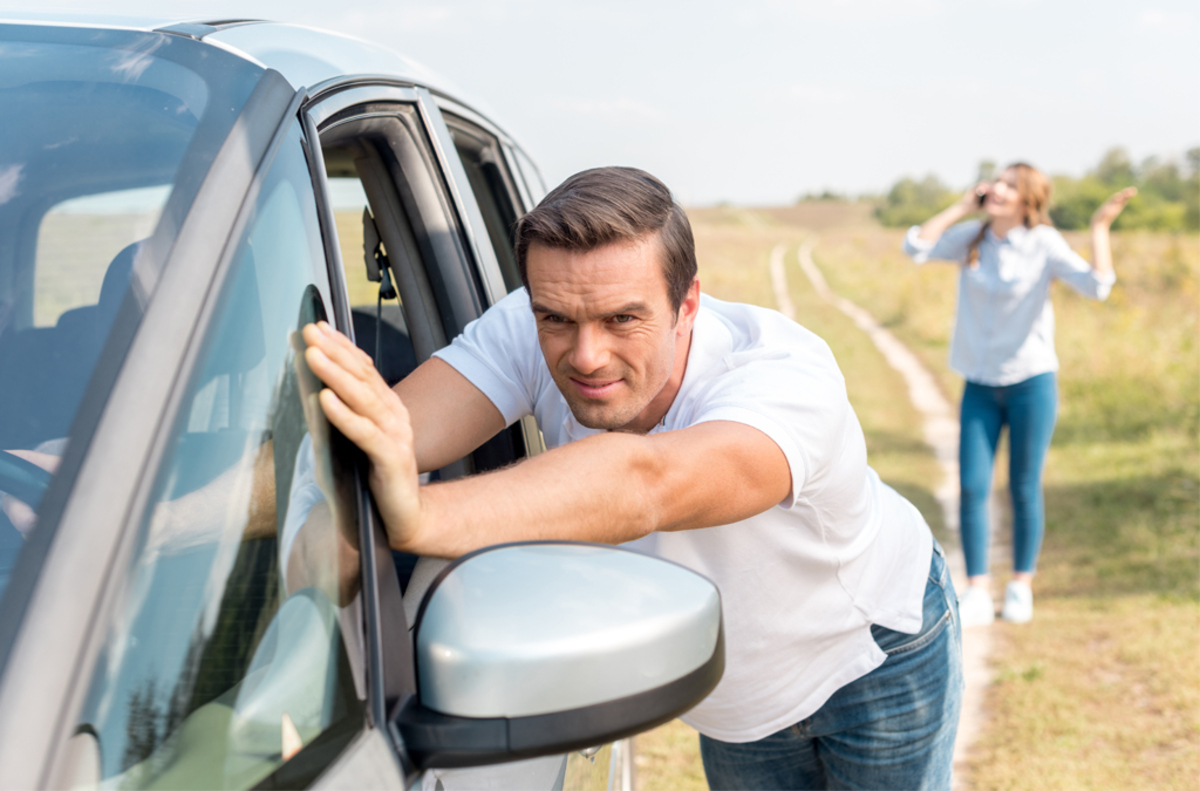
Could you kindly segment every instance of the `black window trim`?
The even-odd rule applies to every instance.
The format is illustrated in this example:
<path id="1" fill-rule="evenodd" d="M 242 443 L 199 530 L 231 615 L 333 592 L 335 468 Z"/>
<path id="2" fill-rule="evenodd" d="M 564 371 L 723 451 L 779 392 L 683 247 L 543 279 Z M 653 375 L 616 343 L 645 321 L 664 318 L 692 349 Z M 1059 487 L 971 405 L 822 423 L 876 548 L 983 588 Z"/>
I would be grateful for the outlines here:
<path id="1" fill-rule="evenodd" d="M 451 109 L 443 108 L 443 118 L 453 133 L 456 128 L 473 137 L 484 137 L 488 139 L 488 145 L 495 145 L 499 160 L 496 164 L 500 167 L 506 192 L 518 217 L 522 216 L 528 210 L 524 207 L 526 202 L 519 176 L 511 167 L 506 149 L 509 145 L 489 128 Z"/>
<path id="2" fill-rule="evenodd" d="M 359 527 L 360 568 L 362 575 L 362 588 L 369 726 L 386 727 L 389 711 L 417 692 L 411 643 L 396 637 L 408 637 L 398 579 L 380 516 L 367 485 L 367 459 L 361 451 L 357 451 L 354 465 Z M 338 327 L 353 340 L 354 336 L 348 296 L 344 280 L 344 266 L 326 179 L 319 132 L 311 110 L 312 102 L 301 109 L 306 135 L 306 150 L 317 196 L 330 281 L 335 294 L 335 311 Z M 393 621 L 403 628 L 384 629 L 384 620 Z"/>
<path id="3" fill-rule="evenodd" d="M 453 209 L 457 214 L 461 232 L 466 241 L 469 257 L 473 259 L 474 271 L 464 273 L 468 280 L 475 280 L 482 288 L 479 297 L 482 302 L 479 313 L 502 299 L 507 292 L 483 217 L 441 111 L 431 93 L 426 89 L 417 86 L 418 106 L 437 160 Z M 469 266 L 471 262 L 464 259 L 463 266 Z"/>
<path id="4" fill-rule="evenodd" d="M 444 114 L 454 116 L 478 128 L 498 141 L 509 173 L 517 190 L 519 200 L 518 215 L 524 215 L 536 205 L 532 198 L 533 193 L 526 181 L 526 177 L 516 160 L 514 152 L 522 149 L 505 131 L 465 104 L 443 94 L 436 94 L 436 101 L 439 108 Z"/>

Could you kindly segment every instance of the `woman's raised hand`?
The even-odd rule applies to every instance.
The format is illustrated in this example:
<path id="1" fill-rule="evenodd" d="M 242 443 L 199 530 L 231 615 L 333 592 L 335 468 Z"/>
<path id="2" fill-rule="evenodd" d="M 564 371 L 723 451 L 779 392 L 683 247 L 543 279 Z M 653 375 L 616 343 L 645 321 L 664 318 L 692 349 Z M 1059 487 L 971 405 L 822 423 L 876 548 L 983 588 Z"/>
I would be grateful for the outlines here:
<path id="1" fill-rule="evenodd" d="M 958 201 L 940 212 L 929 220 L 922 224 L 918 233 L 918 238 L 925 241 L 935 242 L 949 227 L 968 216 L 980 210 L 981 206 L 980 202 L 981 196 L 986 195 L 990 187 L 989 182 L 981 182 L 965 193 Z"/>
<path id="2" fill-rule="evenodd" d="M 1136 195 L 1138 191 L 1136 187 L 1129 187 L 1115 193 L 1096 210 L 1091 219 L 1091 225 L 1108 227 L 1118 216 L 1132 197 Z"/>

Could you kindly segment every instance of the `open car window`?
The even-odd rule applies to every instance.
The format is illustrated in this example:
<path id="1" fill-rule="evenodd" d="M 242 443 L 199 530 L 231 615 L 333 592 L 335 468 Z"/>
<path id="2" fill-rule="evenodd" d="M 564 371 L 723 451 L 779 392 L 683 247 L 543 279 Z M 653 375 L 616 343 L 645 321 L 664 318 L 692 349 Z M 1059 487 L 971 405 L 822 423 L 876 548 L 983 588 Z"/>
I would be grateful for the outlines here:
<path id="1" fill-rule="evenodd" d="M 294 123 L 261 187 L 251 219 L 237 247 L 161 465 L 132 560 L 127 568 L 74 739 L 88 742 L 98 756 L 101 783 L 122 788 L 247 788 L 264 782 L 283 787 L 305 786 L 362 727 L 364 721 L 358 520 L 350 449 L 325 419 L 316 398 L 321 385 L 303 361 L 302 326 L 325 317 L 330 297 L 316 207 L 299 124 Z"/>

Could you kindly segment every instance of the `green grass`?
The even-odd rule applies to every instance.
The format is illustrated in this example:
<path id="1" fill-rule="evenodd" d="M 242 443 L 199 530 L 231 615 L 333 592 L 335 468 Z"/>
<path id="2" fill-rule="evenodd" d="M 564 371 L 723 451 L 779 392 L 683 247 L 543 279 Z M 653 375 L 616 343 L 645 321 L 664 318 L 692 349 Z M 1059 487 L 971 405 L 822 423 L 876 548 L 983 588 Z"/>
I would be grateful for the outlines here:
<path id="1" fill-rule="evenodd" d="M 1133 232 L 1113 235 L 1118 282 L 1108 302 L 1100 305 L 1057 286 L 1054 292 L 1060 362 L 1060 416 L 1045 475 L 1047 530 L 1036 584 L 1036 620 L 1024 627 L 996 624 L 995 681 L 987 698 L 988 722 L 968 766 L 967 786 L 982 789 L 1200 788 L 1200 356 L 1196 346 L 1200 308 L 1200 242 L 1195 235 Z M 925 360 L 953 400 L 961 394 L 961 381 L 945 366 L 957 271 L 953 265 L 914 266 L 898 252 L 902 232 L 852 224 L 823 231 L 814 256 L 833 289 L 868 309 Z M 1089 252 L 1084 234 L 1067 234 L 1069 242 L 1085 255 Z M 994 558 L 993 570 L 1003 582 L 1009 559 Z M 998 486 L 1004 485 L 1003 465 L 998 464 Z"/>

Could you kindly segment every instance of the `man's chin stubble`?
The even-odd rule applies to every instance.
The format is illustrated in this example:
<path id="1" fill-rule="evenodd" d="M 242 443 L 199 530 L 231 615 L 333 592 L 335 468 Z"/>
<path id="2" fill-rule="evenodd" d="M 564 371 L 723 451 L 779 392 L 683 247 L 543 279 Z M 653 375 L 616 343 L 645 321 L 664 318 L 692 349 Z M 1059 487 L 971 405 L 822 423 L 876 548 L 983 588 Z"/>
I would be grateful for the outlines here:
<path id="1" fill-rule="evenodd" d="M 568 405 L 577 422 L 588 429 L 613 431 L 620 429 L 637 417 L 636 412 L 633 416 L 617 415 L 610 413 L 598 413 L 580 408 L 568 398 Z"/>

